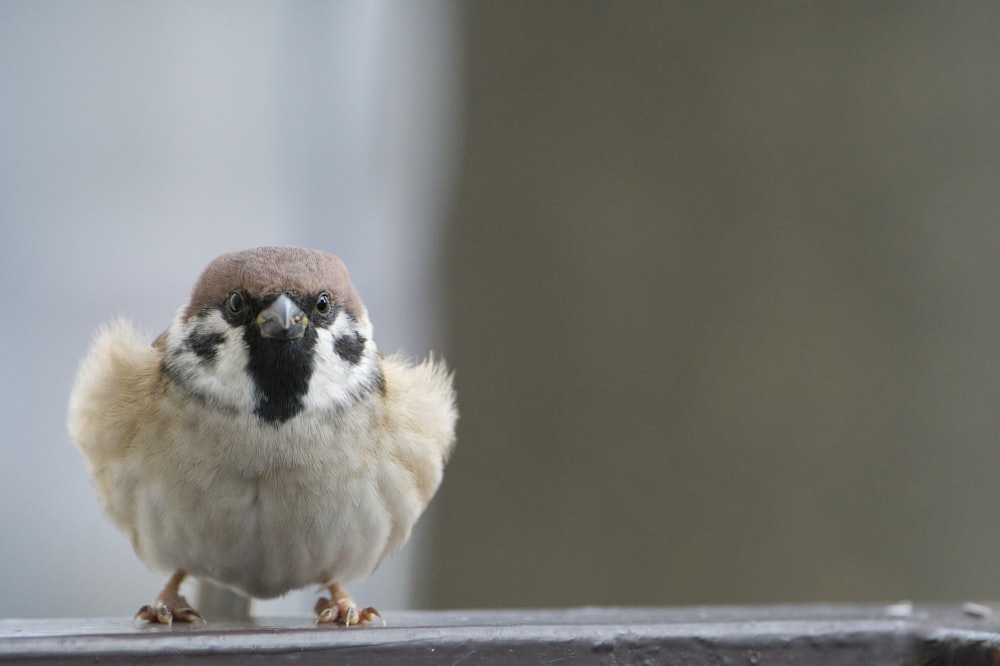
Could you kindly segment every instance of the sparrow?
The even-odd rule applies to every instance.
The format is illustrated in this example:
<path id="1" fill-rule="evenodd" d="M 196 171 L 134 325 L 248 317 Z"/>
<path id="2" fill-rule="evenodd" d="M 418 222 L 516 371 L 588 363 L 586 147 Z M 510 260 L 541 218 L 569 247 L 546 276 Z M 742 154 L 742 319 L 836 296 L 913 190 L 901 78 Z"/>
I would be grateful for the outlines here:
<path id="1" fill-rule="evenodd" d="M 102 326 L 80 367 L 69 400 L 68 423 L 71 438 L 83 456 L 105 515 L 129 537 L 136 554 L 149 568 L 172 573 L 154 603 L 142 607 L 135 617 L 153 623 L 193 622 L 202 618 L 179 592 L 187 576 L 210 579 L 253 598 L 272 598 L 313 584 L 330 591 L 316 603 L 317 623 L 360 624 L 382 616 L 375 608 L 358 606 L 342 584 L 366 577 L 404 543 L 441 482 L 445 464 L 454 445 L 457 414 L 452 376 L 441 360 L 412 363 L 399 355 L 383 356 L 373 339 L 373 325 L 342 261 L 325 251 L 280 247 L 263 247 L 222 254 L 206 266 L 186 303 L 178 309 L 166 331 L 150 343 L 123 317 Z"/>

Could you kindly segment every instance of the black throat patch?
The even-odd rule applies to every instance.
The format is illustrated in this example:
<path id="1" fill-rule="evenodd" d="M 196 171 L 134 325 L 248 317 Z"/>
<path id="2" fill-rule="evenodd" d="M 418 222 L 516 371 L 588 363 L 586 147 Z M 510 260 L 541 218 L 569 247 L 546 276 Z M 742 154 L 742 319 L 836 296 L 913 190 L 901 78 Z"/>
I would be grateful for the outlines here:
<path id="1" fill-rule="evenodd" d="M 248 371 L 260 394 L 253 412 L 263 420 L 276 424 L 284 422 L 301 412 L 304 406 L 303 400 L 308 391 L 309 383 L 313 370 L 313 352 L 318 336 L 313 326 L 308 326 L 303 336 L 292 341 L 262 338 L 254 324 L 245 327 L 244 337 L 249 351 Z"/>

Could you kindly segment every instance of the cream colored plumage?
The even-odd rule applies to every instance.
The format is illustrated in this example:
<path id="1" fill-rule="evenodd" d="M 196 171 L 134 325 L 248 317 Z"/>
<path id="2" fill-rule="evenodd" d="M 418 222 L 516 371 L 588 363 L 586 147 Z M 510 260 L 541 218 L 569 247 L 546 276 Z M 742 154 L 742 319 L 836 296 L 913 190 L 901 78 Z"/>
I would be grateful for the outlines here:
<path id="1" fill-rule="evenodd" d="M 123 318 L 103 326 L 80 368 L 70 401 L 68 428 L 84 456 L 105 513 L 130 537 L 137 554 L 150 568 L 177 572 L 156 603 L 139 611 L 150 621 L 192 620 L 197 616 L 176 589 L 186 574 L 208 578 L 263 599 L 312 584 L 329 586 L 332 598 L 316 605 L 320 620 L 352 624 L 370 619 L 377 611 L 358 608 L 339 584 L 367 576 L 403 543 L 438 487 L 454 438 L 455 408 L 451 377 L 441 363 L 431 359 L 415 366 L 396 356 L 383 358 L 374 345 L 366 313 L 338 259 L 325 253 L 283 248 L 266 248 L 225 255 L 207 268 L 189 301 L 177 314 L 167 332 L 151 345 Z M 299 313 L 301 322 L 283 314 L 285 329 L 271 335 L 278 298 L 281 306 Z"/>

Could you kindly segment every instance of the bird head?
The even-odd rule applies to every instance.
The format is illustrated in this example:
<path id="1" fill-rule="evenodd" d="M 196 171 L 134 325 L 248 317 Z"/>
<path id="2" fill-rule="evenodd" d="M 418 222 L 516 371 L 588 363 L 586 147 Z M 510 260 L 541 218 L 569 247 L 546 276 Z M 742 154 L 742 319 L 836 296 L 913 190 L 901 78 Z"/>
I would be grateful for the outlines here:
<path id="1" fill-rule="evenodd" d="M 218 408 L 250 412 L 264 421 L 280 424 L 308 410 L 342 410 L 382 384 L 381 366 L 367 313 L 343 263 L 336 256 L 322 251 L 279 247 L 264 247 L 223 254 L 212 261 L 202 273 L 187 304 L 179 310 L 169 328 L 156 344 L 165 348 L 164 370 L 179 386 Z"/>

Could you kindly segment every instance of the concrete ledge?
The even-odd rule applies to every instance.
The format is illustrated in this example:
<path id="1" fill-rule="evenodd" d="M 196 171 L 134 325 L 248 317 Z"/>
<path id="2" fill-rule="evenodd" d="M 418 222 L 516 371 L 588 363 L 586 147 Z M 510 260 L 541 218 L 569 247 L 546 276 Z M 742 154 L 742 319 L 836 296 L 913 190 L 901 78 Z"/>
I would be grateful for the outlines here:
<path id="1" fill-rule="evenodd" d="M 211 622 L 198 626 L 152 627 L 122 619 L 0 620 L 0 663 L 143 663 L 171 664 L 202 657 L 217 663 L 249 663 L 289 660 L 300 664 L 381 663 L 394 658 L 409 664 L 519 662 L 705 664 L 1000 664 L 1000 604 L 982 607 L 898 605 L 889 606 L 821 605 L 750 607 L 658 608 L 589 608 L 562 610 L 399 611 L 386 613 L 388 626 L 370 625 L 352 628 L 317 626 L 307 617 L 257 619 L 244 623 Z"/>

